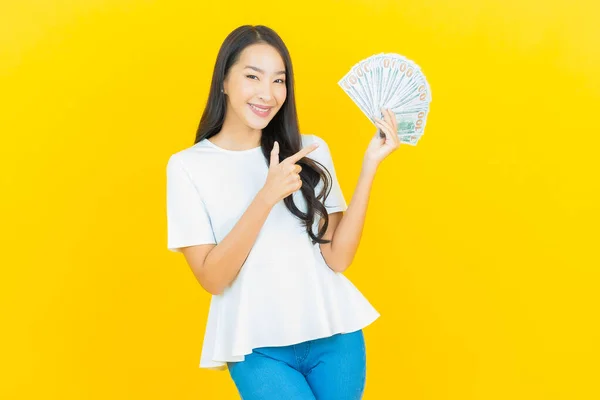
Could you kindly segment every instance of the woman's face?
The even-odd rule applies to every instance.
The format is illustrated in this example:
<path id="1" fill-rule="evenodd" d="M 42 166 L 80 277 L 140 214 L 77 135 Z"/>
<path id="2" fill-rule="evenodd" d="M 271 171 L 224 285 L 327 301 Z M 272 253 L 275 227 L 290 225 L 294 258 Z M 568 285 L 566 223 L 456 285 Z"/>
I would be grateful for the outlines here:
<path id="1" fill-rule="evenodd" d="M 286 79 L 284 62 L 277 50 L 270 45 L 261 43 L 248 46 L 241 52 L 238 62 L 231 67 L 224 81 L 224 92 L 227 96 L 227 106 L 226 119 L 235 118 L 252 129 L 261 129 L 265 128 L 284 103 L 287 93 L 285 79 Z"/>

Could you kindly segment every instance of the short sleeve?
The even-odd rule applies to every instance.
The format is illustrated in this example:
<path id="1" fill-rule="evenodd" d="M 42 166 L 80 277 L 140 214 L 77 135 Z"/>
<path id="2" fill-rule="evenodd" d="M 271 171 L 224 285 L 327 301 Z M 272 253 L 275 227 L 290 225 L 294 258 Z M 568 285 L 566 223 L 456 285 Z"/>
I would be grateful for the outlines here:
<path id="1" fill-rule="evenodd" d="M 169 251 L 180 252 L 180 247 L 205 244 L 216 244 L 215 237 L 205 205 L 189 173 L 185 168 L 181 160 L 172 155 L 167 164 L 166 206 L 167 216 L 167 247 Z"/>
<path id="2" fill-rule="evenodd" d="M 316 141 L 320 144 L 318 150 L 314 150 L 320 152 L 319 157 L 317 161 L 321 162 L 328 170 L 332 179 L 330 192 L 324 204 L 329 214 L 347 210 L 347 204 L 337 178 L 336 172 L 331 153 L 327 144 L 323 139 L 315 135 L 313 135 Z"/>

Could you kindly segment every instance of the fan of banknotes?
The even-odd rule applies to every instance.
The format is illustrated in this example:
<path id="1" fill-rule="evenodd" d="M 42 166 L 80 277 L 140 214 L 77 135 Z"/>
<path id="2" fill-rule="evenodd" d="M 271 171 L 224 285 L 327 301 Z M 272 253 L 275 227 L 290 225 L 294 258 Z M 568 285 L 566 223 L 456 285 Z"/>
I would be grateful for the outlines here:
<path id="1" fill-rule="evenodd" d="M 431 100 L 431 93 L 429 85 L 420 67 L 412 61 L 401 55 L 393 53 L 380 53 L 367 58 L 354 65 L 338 83 L 339 85 L 369 119 L 374 125 L 374 118 L 384 118 L 380 109 L 391 109 L 395 114 L 398 127 L 397 134 L 401 143 L 409 144 L 415 146 L 424 133 Z M 381 131 L 381 137 L 385 136 Z"/>

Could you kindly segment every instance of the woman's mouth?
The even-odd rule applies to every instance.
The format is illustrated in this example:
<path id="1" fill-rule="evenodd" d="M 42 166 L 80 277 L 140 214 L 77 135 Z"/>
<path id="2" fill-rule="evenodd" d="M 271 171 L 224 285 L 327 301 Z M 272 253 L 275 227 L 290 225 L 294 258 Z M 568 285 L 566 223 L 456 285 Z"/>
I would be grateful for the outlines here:
<path id="1" fill-rule="evenodd" d="M 270 113 L 272 107 L 262 107 L 258 106 L 248 103 L 249 106 L 254 113 L 259 116 L 265 118 L 263 117 L 267 117 Z"/>

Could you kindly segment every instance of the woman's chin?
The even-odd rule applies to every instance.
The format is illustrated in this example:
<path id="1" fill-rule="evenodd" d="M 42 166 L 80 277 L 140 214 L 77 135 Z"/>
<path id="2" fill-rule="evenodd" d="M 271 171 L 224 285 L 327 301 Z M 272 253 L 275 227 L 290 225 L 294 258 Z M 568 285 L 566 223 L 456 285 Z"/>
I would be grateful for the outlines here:
<path id="1" fill-rule="evenodd" d="M 254 119 L 248 119 L 246 122 L 247 126 L 251 127 L 253 129 L 259 130 L 263 129 L 267 126 L 270 121 L 270 119 L 268 120 L 257 121 Z"/>

